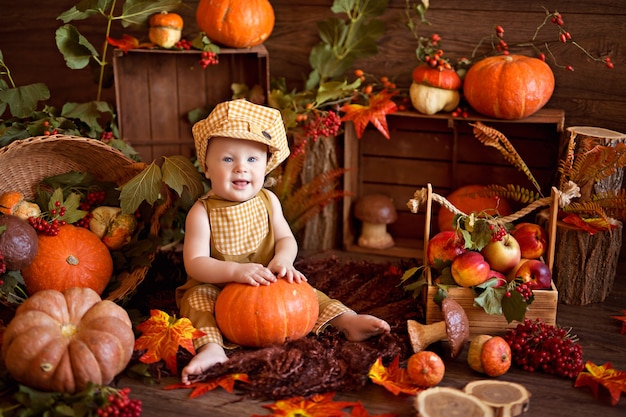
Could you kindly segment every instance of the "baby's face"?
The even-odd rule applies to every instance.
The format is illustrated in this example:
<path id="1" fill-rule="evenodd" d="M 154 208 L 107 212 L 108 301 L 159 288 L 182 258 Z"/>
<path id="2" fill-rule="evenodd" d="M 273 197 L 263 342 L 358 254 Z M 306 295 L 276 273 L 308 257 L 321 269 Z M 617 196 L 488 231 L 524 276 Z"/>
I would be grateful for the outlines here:
<path id="1" fill-rule="evenodd" d="M 209 140 L 206 161 L 206 176 L 211 182 L 212 193 L 230 201 L 246 201 L 257 195 L 264 185 L 268 150 L 266 145 L 254 141 L 230 138 L 214 137 Z"/>

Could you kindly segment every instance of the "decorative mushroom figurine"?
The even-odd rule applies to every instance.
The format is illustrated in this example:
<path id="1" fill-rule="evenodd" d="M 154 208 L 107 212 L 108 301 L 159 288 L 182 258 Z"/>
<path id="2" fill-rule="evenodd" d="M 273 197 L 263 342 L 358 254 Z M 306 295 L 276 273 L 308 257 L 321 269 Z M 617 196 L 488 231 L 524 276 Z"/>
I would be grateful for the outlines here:
<path id="1" fill-rule="evenodd" d="M 423 325 L 414 320 L 408 320 L 407 323 L 409 336 L 414 352 L 416 353 L 425 349 L 431 344 L 442 340 L 447 339 L 450 345 L 452 359 L 458 357 L 463 350 L 469 338 L 469 320 L 463 308 L 453 299 L 447 297 L 442 300 L 441 307 L 444 321 L 439 322 L 428 325 Z"/>
<path id="2" fill-rule="evenodd" d="M 392 247 L 395 243 L 392 236 L 387 231 L 387 225 L 397 221 L 397 213 L 392 199 L 386 195 L 380 194 L 370 194 L 358 199 L 355 205 L 354 212 L 355 217 L 362 221 L 362 227 L 361 234 L 358 239 L 358 246 L 377 249 L 386 249 Z"/>

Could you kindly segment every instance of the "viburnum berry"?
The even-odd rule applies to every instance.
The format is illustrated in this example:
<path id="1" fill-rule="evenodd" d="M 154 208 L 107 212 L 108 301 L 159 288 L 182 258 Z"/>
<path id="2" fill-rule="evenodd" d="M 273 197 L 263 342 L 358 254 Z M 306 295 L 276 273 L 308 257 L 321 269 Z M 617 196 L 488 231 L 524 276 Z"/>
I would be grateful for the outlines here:
<path id="1" fill-rule="evenodd" d="M 202 68 L 206 68 L 210 65 L 217 65 L 219 62 L 218 56 L 215 52 L 209 51 L 203 51 L 201 55 L 200 64 Z"/>

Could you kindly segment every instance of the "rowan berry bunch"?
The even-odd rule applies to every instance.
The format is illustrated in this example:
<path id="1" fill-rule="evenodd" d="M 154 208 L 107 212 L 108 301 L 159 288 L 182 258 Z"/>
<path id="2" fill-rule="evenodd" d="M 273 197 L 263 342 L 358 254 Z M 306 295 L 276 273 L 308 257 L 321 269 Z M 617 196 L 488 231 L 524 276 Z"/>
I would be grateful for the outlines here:
<path id="1" fill-rule="evenodd" d="M 577 377 L 584 367 L 582 346 L 577 341 L 575 337 L 567 330 L 547 324 L 539 319 L 533 320 L 525 319 L 523 323 L 518 324 L 516 328 L 507 331 L 504 337 L 511 348 L 513 363 L 525 370 L 531 372 L 537 371 L 572 379 Z"/>
<path id="2" fill-rule="evenodd" d="M 6 264 L 4 258 L 4 256 L 0 250 L 0 275 L 6 273 L 7 269 Z M 0 281 L 0 285 L 2 285 L 1 279 Z"/>
<path id="3" fill-rule="evenodd" d="M 103 395 L 100 400 L 102 403 L 95 412 L 98 417 L 140 417 L 142 410 L 142 401 L 135 399 L 131 399 L 129 395 L 131 391 L 129 388 L 123 388 L 119 390 L 109 388 L 103 391 Z M 105 394 L 107 398 L 103 398 Z"/>
<path id="4" fill-rule="evenodd" d="M 307 138 L 311 138 L 314 142 L 321 138 L 334 136 L 338 134 L 341 123 L 341 118 L 336 112 L 331 110 L 325 111 L 320 111 L 316 110 L 312 112 L 311 117 L 305 114 L 300 120 L 304 122 L 303 125 L 304 133 Z"/>

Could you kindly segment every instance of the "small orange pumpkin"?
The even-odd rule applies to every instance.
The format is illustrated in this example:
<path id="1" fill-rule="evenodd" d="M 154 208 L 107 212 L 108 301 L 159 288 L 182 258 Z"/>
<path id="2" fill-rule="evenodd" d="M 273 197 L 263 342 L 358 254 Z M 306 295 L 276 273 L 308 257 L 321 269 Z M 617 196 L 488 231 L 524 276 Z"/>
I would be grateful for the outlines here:
<path id="1" fill-rule="evenodd" d="M 512 210 L 510 205 L 506 199 L 500 198 L 479 196 L 479 193 L 485 191 L 486 186 L 482 185 L 473 184 L 460 187 L 451 192 L 446 198 L 451 204 L 461 211 L 467 214 L 474 212 L 479 213 L 483 211 L 490 215 L 497 215 L 505 216 L 511 214 Z M 440 231 L 450 230 L 454 230 L 453 224 L 454 214 L 449 210 L 442 206 L 438 213 L 438 226 Z"/>
<path id="2" fill-rule="evenodd" d="M 445 365 L 440 356 L 433 352 L 424 350 L 413 354 L 409 358 L 407 362 L 407 372 L 411 380 L 417 385 L 421 387 L 433 387 L 440 383 L 444 376 L 445 372 Z"/>
<path id="3" fill-rule="evenodd" d="M 19 382 L 29 387 L 50 392 L 74 393 L 83 390 L 89 382 L 102 385 L 109 384 L 117 374 L 123 371 L 130 361 L 133 352 L 135 339 L 130 318 L 124 309 L 111 301 L 103 300 L 92 289 L 74 287 L 62 293 L 54 290 L 41 291 L 25 300 L 17 309 L 15 315 L 3 333 L 2 354 L 8 372 Z"/>
<path id="4" fill-rule="evenodd" d="M 249 48 L 260 44 L 268 38 L 273 30 L 275 21 L 275 17 L 273 8 L 268 0 L 200 0 L 196 12 L 196 20 L 199 28 L 213 41 L 228 47 L 237 48 Z"/>
<path id="5" fill-rule="evenodd" d="M 465 76 L 463 90 L 465 98 L 473 109 L 482 114 L 500 119 L 520 119 L 530 116 L 542 108 L 550 99 L 554 90 L 555 82 L 554 75 L 550 67 L 541 59 L 520 55 L 499 55 L 485 58 L 472 65 Z"/>
<path id="6" fill-rule="evenodd" d="M 167 49 L 171 48 L 181 39 L 183 26 L 184 22 L 181 16 L 175 13 L 169 13 L 166 11 L 153 15 L 150 19 L 149 38 L 151 42 L 163 48 Z"/>
<path id="7" fill-rule="evenodd" d="M 467 361 L 471 369 L 478 372 L 483 373 L 489 376 L 494 377 L 505 374 L 509 369 L 511 365 L 512 357 L 511 349 L 505 339 L 499 336 L 493 336 L 484 334 L 475 336 L 470 343 L 468 352 Z"/>
<path id="8" fill-rule="evenodd" d="M 254 347 L 261 347 L 282 343 L 288 340 L 295 340 L 305 336 L 310 332 L 318 319 L 319 311 L 319 306 L 315 290 L 307 282 L 291 283 L 282 278 L 273 283 L 256 287 L 247 284 L 231 283 L 224 287 L 218 296 L 215 306 L 215 317 L 219 328 L 228 340 L 243 346 Z"/>
<path id="9" fill-rule="evenodd" d="M 38 251 L 30 265 L 21 271 L 23 276 L 27 292 L 31 295 L 41 290 L 50 289 L 62 291 L 72 287 L 87 287 L 92 289 L 101 296 L 109 282 L 113 272 L 113 262 L 110 252 L 103 242 L 93 233 L 87 229 L 70 225 L 60 226 L 57 236 L 51 236 L 40 234 L 38 238 Z"/>

